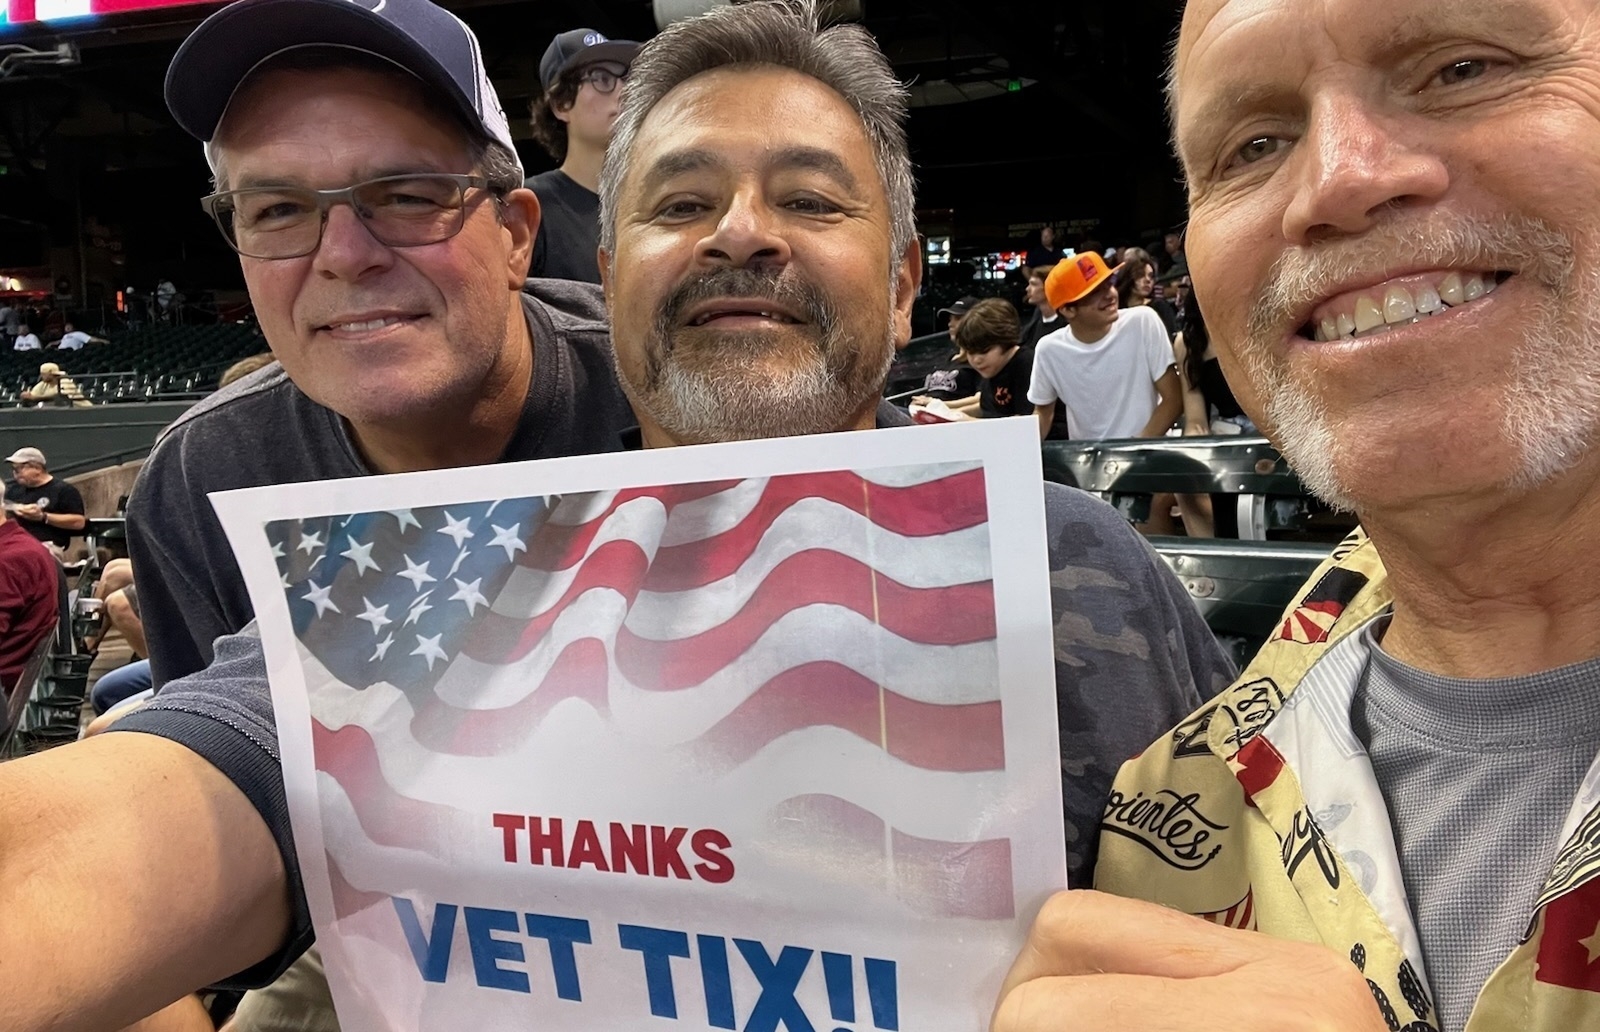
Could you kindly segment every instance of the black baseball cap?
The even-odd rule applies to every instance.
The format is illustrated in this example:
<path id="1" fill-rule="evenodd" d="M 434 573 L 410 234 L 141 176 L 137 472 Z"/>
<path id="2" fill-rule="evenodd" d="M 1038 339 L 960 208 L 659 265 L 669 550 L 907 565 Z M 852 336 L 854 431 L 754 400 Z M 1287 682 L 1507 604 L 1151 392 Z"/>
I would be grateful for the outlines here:
<path id="1" fill-rule="evenodd" d="M 484 68 L 478 40 L 458 17 L 428 0 L 236 0 L 204 20 L 182 44 L 170 64 L 165 81 L 165 101 L 180 127 L 209 145 L 238 87 L 265 61 L 292 49 L 320 46 L 343 47 L 385 59 L 447 97 L 471 125 L 516 156 L 507 118 Z"/>
<path id="2" fill-rule="evenodd" d="M 966 314 L 977 304 L 980 299 L 971 295 L 966 295 L 954 302 L 950 306 L 938 310 L 936 314 L 952 316 Z"/>
<path id="3" fill-rule="evenodd" d="M 601 62 L 613 62 L 629 66 L 640 49 L 639 42 L 624 40 L 611 40 L 595 29 L 577 28 L 558 34 L 549 45 L 540 61 L 539 72 L 542 85 L 547 92 L 554 87 L 563 73 L 577 66 Z"/>

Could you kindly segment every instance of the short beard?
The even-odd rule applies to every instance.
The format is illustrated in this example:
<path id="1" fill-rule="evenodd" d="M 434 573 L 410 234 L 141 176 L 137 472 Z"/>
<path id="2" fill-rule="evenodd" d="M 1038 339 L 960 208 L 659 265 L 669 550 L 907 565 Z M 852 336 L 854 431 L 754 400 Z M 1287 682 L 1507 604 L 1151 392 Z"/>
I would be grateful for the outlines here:
<path id="1" fill-rule="evenodd" d="M 878 341 L 850 341 L 830 300 L 813 286 L 794 278 L 791 270 L 775 273 L 744 269 L 721 270 L 681 285 L 662 305 L 645 346 L 642 382 L 633 382 L 619 364 L 623 386 L 632 403 L 678 443 L 693 444 L 805 435 L 849 429 L 851 421 L 880 393 L 894 355 L 891 321 Z M 719 333 L 714 342 L 694 341 L 692 355 L 679 354 L 685 337 L 696 332 L 681 325 L 681 314 L 697 301 L 729 296 L 772 299 L 798 314 L 814 328 L 816 338 L 803 360 L 775 372 L 763 359 L 777 346 L 792 347 L 792 341 L 775 342 L 772 333 Z"/>
<path id="2" fill-rule="evenodd" d="M 1265 420 L 1275 442 L 1308 490 L 1334 508 L 1354 512 L 1358 501 L 1340 468 L 1343 444 L 1326 407 L 1313 389 L 1292 381 L 1275 348 L 1287 314 L 1325 296 L 1326 285 L 1373 267 L 1432 266 L 1513 271 L 1547 289 L 1524 341 L 1512 355 L 1513 377 L 1505 393 L 1500 433 L 1519 456 L 1514 469 L 1499 486 L 1518 494 L 1544 485 L 1575 465 L 1592 446 L 1600 425 L 1600 265 L 1581 275 L 1577 270 L 1578 242 L 1541 220 L 1512 216 L 1484 219 L 1434 216 L 1420 221 L 1392 225 L 1349 246 L 1331 246 L 1324 252 L 1286 254 L 1274 267 L 1253 307 L 1244 348 L 1238 350 L 1253 391 L 1266 402 Z"/>

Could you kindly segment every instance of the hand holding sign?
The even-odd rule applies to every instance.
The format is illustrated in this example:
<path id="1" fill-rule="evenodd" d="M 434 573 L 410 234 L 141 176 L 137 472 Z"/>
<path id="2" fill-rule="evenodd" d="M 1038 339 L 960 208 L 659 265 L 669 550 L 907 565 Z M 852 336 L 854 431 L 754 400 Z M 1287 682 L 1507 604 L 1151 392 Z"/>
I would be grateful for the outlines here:
<path id="1" fill-rule="evenodd" d="M 1089 891 L 1057 893 L 1042 910 L 1001 991 L 990 1032 L 1051 1032 L 1066 1027 L 1144 1032 L 1181 1028 L 1194 1032 L 1226 1029 L 1230 1032 L 1385 1032 L 1387 1027 L 1359 970 L 1349 961 L 1322 947 L 1223 927 L 1157 905 Z"/>

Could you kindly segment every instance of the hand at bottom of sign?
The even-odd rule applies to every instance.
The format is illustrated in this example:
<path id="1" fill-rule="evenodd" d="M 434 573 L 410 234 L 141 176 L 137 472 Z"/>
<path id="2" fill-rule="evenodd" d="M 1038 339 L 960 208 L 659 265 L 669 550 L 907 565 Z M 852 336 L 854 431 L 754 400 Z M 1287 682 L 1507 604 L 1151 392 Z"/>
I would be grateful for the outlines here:
<path id="1" fill-rule="evenodd" d="M 1325 948 L 1227 928 L 1156 905 L 1090 891 L 1059 892 L 1045 904 L 1003 986 L 991 1027 L 992 1032 L 1058 1032 L 1068 1029 L 1152 1032 L 1228 1030 L 1237 1032 L 1388 1032 L 1361 972 L 1350 961 Z"/>

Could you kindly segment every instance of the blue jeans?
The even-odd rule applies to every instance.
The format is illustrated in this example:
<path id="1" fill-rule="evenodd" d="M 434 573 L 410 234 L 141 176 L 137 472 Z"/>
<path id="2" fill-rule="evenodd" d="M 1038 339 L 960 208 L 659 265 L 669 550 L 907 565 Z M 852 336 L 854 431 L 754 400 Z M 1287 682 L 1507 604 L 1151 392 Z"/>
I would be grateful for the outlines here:
<path id="1" fill-rule="evenodd" d="M 148 659 L 135 662 L 102 675 L 92 689 L 90 699 L 92 708 L 97 715 L 103 714 L 118 703 L 139 693 L 148 691 L 154 686 Z"/>

